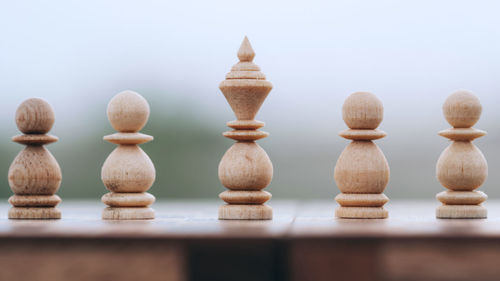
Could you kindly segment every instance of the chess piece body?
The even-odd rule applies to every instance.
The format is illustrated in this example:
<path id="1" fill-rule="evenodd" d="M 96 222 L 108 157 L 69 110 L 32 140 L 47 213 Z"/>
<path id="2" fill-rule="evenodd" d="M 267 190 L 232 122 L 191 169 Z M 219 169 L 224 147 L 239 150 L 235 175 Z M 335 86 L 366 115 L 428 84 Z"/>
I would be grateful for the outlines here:
<path id="1" fill-rule="evenodd" d="M 482 185 L 487 178 L 488 168 L 486 160 L 482 153 L 471 141 L 487 134 L 485 132 L 471 127 L 479 120 L 482 109 L 479 99 L 469 91 L 458 91 L 448 97 L 443 106 L 443 111 L 446 119 L 453 128 L 442 131 L 438 134 L 451 140 L 451 144 L 443 151 L 438 160 L 436 167 L 436 175 L 441 184 L 449 190 L 437 194 L 437 199 L 444 204 L 436 209 L 436 218 L 487 218 L 487 211 L 485 207 L 480 204 L 488 198 L 486 194 L 476 189 Z"/>
<path id="2" fill-rule="evenodd" d="M 388 212 L 382 207 L 389 200 L 383 192 L 389 180 L 390 173 L 387 161 L 382 151 L 373 141 L 385 137 L 386 133 L 377 129 L 383 118 L 383 104 L 375 95 L 365 92 L 358 92 L 350 95 L 346 100 L 342 108 L 343 118 L 349 129 L 341 132 L 341 136 L 352 141 L 341 154 L 335 166 L 334 177 L 337 185 L 341 192 L 335 199 L 340 204 L 335 213 L 337 217 L 344 218 L 387 218 Z"/>
<path id="3" fill-rule="evenodd" d="M 226 76 L 226 80 L 220 83 L 220 88 L 238 119 L 227 123 L 227 125 L 234 130 L 223 133 L 225 137 L 233 139 L 237 142 L 225 153 L 220 163 L 218 171 L 220 181 L 229 190 L 221 193 L 219 197 L 227 203 L 219 208 L 219 219 L 264 220 L 272 219 L 272 208 L 263 204 L 271 198 L 271 193 L 262 190 L 271 183 L 273 172 L 273 166 L 267 154 L 255 141 L 268 136 L 268 133 L 257 130 L 264 126 L 263 122 L 255 120 L 255 116 L 272 88 L 272 84 L 266 80 L 265 76 L 253 61 L 255 54 L 246 36 L 238 52 L 239 61 Z"/>
<path id="4" fill-rule="evenodd" d="M 109 206 L 103 210 L 103 219 L 127 220 L 132 219 L 154 219 L 154 210 L 148 206 L 154 203 L 155 197 L 147 192 L 153 184 L 155 179 L 155 168 L 150 158 L 138 145 L 154 140 L 152 136 L 139 133 L 146 123 L 149 117 L 149 106 L 146 100 L 140 95 L 131 91 L 124 91 L 114 96 L 108 105 L 107 113 L 110 124 L 119 132 L 104 137 L 105 140 L 118 145 L 105 161 L 102 168 L 101 177 L 104 184 L 110 192 L 102 196 L 102 202 Z"/>
<path id="5" fill-rule="evenodd" d="M 23 102 L 18 108 L 16 112 L 16 123 L 19 129 L 24 134 L 13 137 L 13 141 L 22 144 L 27 145 L 16 157 L 10 167 L 8 174 L 8 178 L 11 189 L 15 194 L 9 198 L 9 202 L 14 206 L 10 210 L 8 216 L 11 219 L 61 219 L 61 213 L 55 206 L 61 202 L 60 197 L 55 194 L 58 190 L 60 186 L 62 178 L 60 167 L 50 151 L 45 148 L 44 145 L 58 141 L 57 137 L 47 134 L 53 126 L 55 119 L 54 113 L 52 107 L 45 100 L 37 98 L 32 98 Z"/>

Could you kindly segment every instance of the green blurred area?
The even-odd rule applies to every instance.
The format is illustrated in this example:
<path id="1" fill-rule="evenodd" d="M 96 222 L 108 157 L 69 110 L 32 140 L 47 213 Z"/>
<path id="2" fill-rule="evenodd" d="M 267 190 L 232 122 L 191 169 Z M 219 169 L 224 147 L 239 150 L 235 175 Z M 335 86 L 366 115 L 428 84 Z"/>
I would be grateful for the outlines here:
<path id="1" fill-rule="evenodd" d="M 235 142 L 222 136 L 222 132 L 228 129 L 224 122 L 235 119 L 228 104 L 225 111 L 204 111 L 193 104 L 184 102 L 160 101 L 164 98 L 150 98 L 151 115 L 146 127 L 140 132 L 154 136 L 154 141 L 141 145 L 156 166 L 156 180 L 150 191 L 158 199 L 205 198 L 217 200 L 219 193 L 225 190 L 218 180 L 218 165 L 224 153 Z M 271 133 L 269 137 L 258 141 L 270 157 L 274 168 L 273 180 L 266 190 L 272 193 L 274 199 L 306 199 L 313 198 L 332 199 L 340 192 L 334 183 L 333 172 L 336 160 L 349 142 L 336 134 L 346 125 L 340 125 L 313 130 L 308 128 L 309 122 L 297 128 L 296 123 L 283 125 L 278 124 L 280 115 L 266 124 L 263 130 Z M 53 134 L 60 136 L 60 141 L 47 146 L 59 162 L 63 175 L 62 185 L 57 194 L 65 199 L 86 198 L 98 201 L 107 191 L 100 179 L 101 168 L 106 158 L 116 146 L 103 140 L 103 136 L 115 133 L 106 118 L 106 100 L 92 108 L 85 118 L 74 124 L 58 116 L 56 107 L 56 122 Z M 376 141 L 388 159 L 391 170 L 391 178 L 384 193 L 392 199 L 401 198 L 421 198 L 433 200 L 436 193 L 444 190 L 435 177 L 435 165 L 438 158 L 449 142 L 436 134 L 437 128 L 400 128 L 387 129 L 388 137 Z M 487 129 L 490 135 L 475 141 L 486 157 L 490 166 L 490 177 L 480 189 L 491 197 L 500 196 L 500 191 L 496 186 L 500 179 L 500 174 L 494 172 L 500 165 L 500 152 L 497 148 L 500 140 L 500 131 L 488 129 L 493 127 L 488 121 L 477 127 Z M 7 198 L 12 195 L 7 178 L 9 166 L 23 146 L 8 140 L 15 131 L 14 117 L 3 124 L 10 131 L 1 138 L 0 145 L 0 198 Z M 264 122 L 270 119 L 262 114 Z M 262 111 L 270 111 L 269 106 Z M 442 126 L 434 121 L 436 127 Z M 385 130 L 385 122 L 381 127 Z"/>
<path id="2" fill-rule="evenodd" d="M 162 111 L 152 111 L 149 124 L 140 132 L 154 136 L 154 140 L 141 146 L 154 162 L 156 170 L 156 180 L 150 192 L 159 198 L 180 197 L 207 197 L 214 196 L 214 190 L 220 186 L 217 175 L 218 162 L 227 148 L 231 145 L 231 141 L 227 140 L 220 134 L 214 134 L 219 129 L 209 127 L 196 121 L 188 116 L 178 116 L 174 118 L 162 116 Z M 103 135 L 115 133 L 103 120 L 96 120 L 91 126 L 99 126 L 92 135 L 75 135 L 76 142 L 70 142 L 62 137 L 59 142 L 46 146 L 58 160 L 63 174 L 63 180 L 58 193 L 62 198 L 98 198 L 107 191 L 101 181 L 100 177 L 101 167 L 107 157 L 116 146 L 102 140 Z M 9 166 L 18 152 L 22 150 L 24 146 L 3 141 L 0 146 L 0 153 L 3 157 L 0 162 L 0 171 L 4 173 L 3 182 L 4 188 L 0 188 L 0 197 L 4 198 L 9 197 L 12 193 L 8 187 L 7 176 Z M 79 133 L 75 127 L 74 134 Z"/>

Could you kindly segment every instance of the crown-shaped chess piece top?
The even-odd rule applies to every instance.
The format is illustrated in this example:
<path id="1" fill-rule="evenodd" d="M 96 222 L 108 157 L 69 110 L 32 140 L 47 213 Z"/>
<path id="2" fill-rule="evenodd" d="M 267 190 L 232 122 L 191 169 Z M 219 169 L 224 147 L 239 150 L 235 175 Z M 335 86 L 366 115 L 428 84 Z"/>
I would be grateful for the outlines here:
<path id="1" fill-rule="evenodd" d="M 144 126 L 148 120 L 150 110 L 147 101 L 140 95 L 132 91 L 125 91 L 114 96 L 108 105 L 107 112 L 109 120 L 113 128 L 120 132 L 111 135 L 105 136 L 104 140 L 120 145 L 108 156 L 102 168 L 101 175 L 103 183 L 110 192 L 102 196 L 102 202 L 109 206 L 103 210 L 103 219 L 127 220 L 132 219 L 154 219 L 154 211 L 149 206 L 154 203 L 155 197 L 147 192 L 155 181 L 155 168 L 150 158 L 138 145 L 153 140 L 153 136 L 138 133 Z"/>
<path id="2" fill-rule="evenodd" d="M 235 114 L 237 119 L 226 124 L 234 130 L 223 133 L 223 136 L 233 139 L 237 142 L 224 154 L 219 166 L 219 178 L 221 182 L 229 191 L 222 192 L 219 197 L 227 203 L 219 208 L 219 219 L 232 219 L 263 220 L 272 218 L 272 208 L 263 204 L 271 198 L 271 193 L 261 190 L 269 185 L 272 179 L 273 171 L 272 164 L 266 152 L 254 141 L 268 136 L 268 133 L 257 130 L 264 126 L 263 122 L 255 120 L 255 116 L 272 88 L 271 84 L 253 61 L 255 54 L 246 36 L 238 52 L 239 61 L 226 76 L 226 80 L 222 81 L 219 86 Z"/>
<path id="3" fill-rule="evenodd" d="M 9 184 L 15 195 L 9 198 L 9 201 L 13 206 L 9 212 L 9 219 L 57 219 L 61 218 L 61 213 L 55 206 L 61 202 L 60 196 L 55 195 L 61 184 L 62 177 L 60 168 L 56 160 L 53 156 L 43 145 L 56 142 L 59 138 L 47 134 L 53 126 L 55 119 L 54 112 L 51 106 L 45 100 L 38 98 L 32 98 L 23 102 L 18 108 L 16 112 L 16 123 L 19 130 L 24 134 L 13 137 L 13 141 L 22 144 L 27 145 L 17 156 L 11 165 L 8 174 Z"/>
<path id="4" fill-rule="evenodd" d="M 478 98 L 470 92 L 466 91 L 457 91 L 448 97 L 443 106 L 443 112 L 446 119 L 453 128 L 442 131 L 438 134 L 451 140 L 451 144 L 443 151 L 438 160 L 436 168 L 437 177 L 441 184 L 449 190 L 442 192 L 437 195 L 437 199 L 444 204 L 436 209 L 436 216 L 439 218 L 487 218 L 487 209 L 480 204 L 488 198 L 486 194 L 480 191 L 475 191 L 478 187 L 482 185 L 487 178 L 488 168 L 486 160 L 482 153 L 472 142 L 476 138 L 486 135 L 485 131 L 471 128 L 480 118 L 482 107 Z"/>
<path id="5" fill-rule="evenodd" d="M 336 196 L 336 200 L 341 206 L 336 209 L 336 216 L 342 218 L 387 218 L 388 212 L 382 207 L 389 199 L 382 193 L 389 181 L 389 166 L 383 153 L 372 140 L 383 138 L 387 133 L 376 129 L 383 119 L 383 106 L 381 101 L 373 94 L 365 92 L 358 92 L 351 94 L 345 101 L 342 109 L 343 119 L 350 129 L 340 132 L 341 136 L 352 141 L 341 154 L 335 166 L 334 177 L 338 187 L 342 193 Z"/>

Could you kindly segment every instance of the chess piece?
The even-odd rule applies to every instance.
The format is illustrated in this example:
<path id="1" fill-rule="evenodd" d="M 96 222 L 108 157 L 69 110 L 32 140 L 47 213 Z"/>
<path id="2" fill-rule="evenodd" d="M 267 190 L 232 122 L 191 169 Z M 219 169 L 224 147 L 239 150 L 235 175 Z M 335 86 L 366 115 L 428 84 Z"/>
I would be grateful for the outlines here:
<path id="1" fill-rule="evenodd" d="M 269 185 L 272 179 L 273 171 L 272 164 L 267 154 L 255 141 L 268 136 L 267 132 L 257 130 L 264 126 L 263 122 L 255 120 L 255 116 L 272 88 L 271 84 L 253 61 L 255 54 L 246 36 L 237 54 L 239 61 L 226 76 L 226 80 L 222 81 L 219 87 L 227 100 L 236 116 L 237 120 L 228 122 L 227 126 L 235 130 L 226 132 L 222 135 L 237 141 L 224 155 L 220 163 L 218 173 L 221 183 L 230 190 L 221 193 L 219 197 L 228 204 L 219 207 L 219 219 L 262 220 L 272 219 L 272 208 L 263 204 L 271 198 L 271 193 L 261 190 Z"/>
<path id="2" fill-rule="evenodd" d="M 112 126 L 119 133 L 105 136 L 104 140 L 118 145 L 105 161 L 102 168 L 101 177 L 104 184 L 110 192 L 102 196 L 102 202 L 109 206 L 103 210 L 102 219 L 119 220 L 148 219 L 154 219 L 154 210 L 148 206 L 154 203 L 156 197 L 146 192 L 153 185 L 155 178 L 155 168 L 150 158 L 138 145 L 154 140 L 152 136 L 139 133 L 148 120 L 150 111 L 148 102 L 140 95 L 132 91 L 124 91 L 113 97 L 108 105 L 107 112 L 108 118 Z"/>
<path id="3" fill-rule="evenodd" d="M 485 131 L 471 128 L 480 118 L 482 107 L 478 98 L 470 92 L 466 91 L 457 91 L 448 97 L 443 106 L 443 112 L 446 119 L 453 128 L 445 130 L 439 132 L 440 135 L 451 140 L 451 144 L 442 152 L 437 162 L 436 171 L 437 177 L 441 184 L 449 190 L 437 194 L 437 199 L 444 204 L 436 209 L 436 218 L 487 218 L 487 209 L 480 204 L 487 199 L 487 195 L 480 191 L 475 190 L 486 180 L 488 172 L 488 168 L 486 160 L 482 153 L 472 142 L 476 138 L 486 135 Z"/>
<path id="4" fill-rule="evenodd" d="M 383 192 L 389 180 L 390 173 L 387 161 L 383 153 L 377 145 L 371 141 L 387 136 L 385 132 L 376 129 L 383 119 L 383 104 L 374 94 L 363 92 L 357 92 L 352 94 L 346 99 L 342 108 L 343 119 L 350 129 L 340 132 L 340 136 L 352 141 L 341 154 L 335 166 L 334 177 L 337 185 L 341 192 L 335 199 L 341 206 L 335 210 L 336 216 L 342 218 L 365 218 L 370 219 L 387 218 L 388 212 L 382 207 L 389 200 Z"/>
<path id="5" fill-rule="evenodd" d="M 55 116 L 52 107 L 45 100 L 38 98 L 32 98 L 23 102 L 18 108 L 16 112 L 16 123 L 18 128 L 23 134 L 11 138 L 15 142 L 26 145 L 26 146 L 16 157 L 10 167 L 8 174 L 8 179 L 11 190 L 16 194 L 9 198 L 9 203 L 13 205 L 8 214 L 9 219 L 61 219 L 61 213 L 55 206 L 61 202 L 61 198 L 55 194 L 58 190 L 61 183 L 62 177 L 60 168 L 55 158 L 43 145 L 56 142 L 59 138 L 47 134 L 53 126 L 55 120 Z"/>

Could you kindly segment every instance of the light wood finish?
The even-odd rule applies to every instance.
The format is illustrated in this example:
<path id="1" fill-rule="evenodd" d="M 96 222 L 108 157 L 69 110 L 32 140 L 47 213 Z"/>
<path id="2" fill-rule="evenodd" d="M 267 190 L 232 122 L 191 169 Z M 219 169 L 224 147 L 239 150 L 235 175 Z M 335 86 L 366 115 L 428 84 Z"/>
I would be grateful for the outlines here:
<path id="1" fill-rule="evenodd" d="M 110 206 L 103 211 L 102 218 L 108 220 L 154 219 L 154 211 L 149 207 L 155 200 L 153 195 L 146 193 L 155 182 L 155 168 L 150 158 L 138 145 L 153 140 L 152 136 L 145 135 L 137 132 L 147 123 L 150 109 L 147 101 L 140 95 L 132 91 L 125 91 L 114 96 L 108 105 L 107 114 L 111 125 L 120 132 L 103 137 L 105 140 L 118 145 L 104 162 L 101 173 L 101 177 L 104 184 L 111 193 L 105 194 L 102 198 L 102 202 Z"/>
<path id="2" fill-rule="evenodd" d="M 221 193 L 220 197 L 229 204 L 219 207 L 219 219 L 264 220 L 272 219 L 272 208 L 262 204 L 271 198 L 270 193 L 261 193 L 256 197 L 254 191 L 260 191 L 270 184 L 273 174 L 273 166 L 267 154 L 255 141 L 268 136 L 267 132 L 257 131 L 264 126 L 264 122 L 256 121 L 255 117 L 265 99 L 272 88 L 272 84 L 266 80 L 265 76 L 253 61 L 255 54 L 247 37 L 245 37 L 237 54 L 240 61 L 233 67 L 219 87 L 238 119 L 227 123 L 228 127 L 235 129 L 222 134 L 226 137 L 237 141 L 225 154 L 219 165 L 219 178 L 222 184 L 231 191 Z M 236 189 L 239 193 L 230 193 Z"/>
<path id="3" fill-rule="evenodd" d="M 388 197 L 384 194 L 359 194 L 341 193 L 336 196 L 335 200 L 343 206 L 350 207 L 381 207 L 389 201 Z"/>
<path id="4" fill-rule="evenodd" d="M 16 207 L 27 207 L 35 205 L 42 207 L 53 207 L 57 205 L 61 202 L 61 198 L 56 195 L 14 195 L 9 198 L 8 202 Z"/>
<path id="5" fill-rule="evenodd" d="M 38 98 L 31 98 L 24 101 L 17 109 L 15 118 L 17 126 L 20 131 L 25 134 L 31 134 L 42 135 L 48 133 L 51 129 L 55 121 L 55 115 L 53 110 L 49 103 L 42 99 Z"/>
<path id="6" fill-rule="evenodd" d="M 260 191 L 254 191 L 242 190 L 244 191 L 236 190 L 228 190 L 220 193 L 219 197 L 224 201 L 231 204 L 262 204 L 266 202 L 271 199 L 272 195 L 268 192 L 259 190 Z"/>
<path id="7" fill-rule="evenodd" d="M 355 219 L 383 219 L 388 217 L 388 211 L 381 207 L 372 207 L 346 206 L 348 207 L 341 206 L 336 209 L 335 212 L 336 217 L 342 218 Z M 361 201 L 361 199 L 358 200 Z"/>
<path id="8" fill-rule="evenodd" d="M 341 136 L 352 141 L 341 154 L 335 166 L 334 175 L 336 183 L 341 192 L 335 199 L 341 206 L 336 210 L 335 215 L 342 218 L 387 218 L 388 212 L 381 207 L 389 200 L 383 193 L 389 179 L 389 166 L 383 152 L 371 141 L 386 136 L 385 132 L 376 129 L 383 119 L 383 106 L 381 101 L 373 94 L 365 92 L 357 92 L 350 95 L 346 100 L 342 108 L 343 119 L 350 129 L 340 132 Z"/>
<path id="9" fill-rule="evenodd" d="M 366 129 L 375 130 L 379 126 L 383 118 L 383 105 L 379 98 L 373 94 L 368 92 L 357 92 L 350 95 L 343 104 L 342 113 L 343 120 L 350 129 L 355 129 L 368 130 Z"/>
<path id="10" fill-rule="evenodd" d="M 19 129 L 24 135 L 13 137 L 13 141 L 26 145 L 26 147 L 19 153 L 10 166 L 8 174 L 8 179 L 11 189 L 15 194 L 8 201 L 14 206 L 9 212 L 9 219 L 57 219 L 61 218 L 61 212 L 54 207 L 60 202 L 60 198 L 54 194 L 58 191 L 62 178 L 61 171 L 56 159 L 53 156 L 43 145 L 57 141 L 57 137 L 46 135 L 50 130 L 54 124 L 55 116 L 52 107 L 45 100 L 38 98 L 32 98 L 23 102 L 18 108 L 16 112 L 16 123 Z"/>
<path id="11" fill-rule="evenodd" d="M 33 134 L 29 135 L 19 135 L 12 137 L 12 141 L 22 144 L 27 144 L 25 145 L 32 144 L 34 145 L 39 144 L 47 144 L 55 142 L 59 141 L 58 140 L 58 138 L 54 136 L 50 135 L 36 134 Z"/>
<path id="12" fill-rule="evenodd" d="M 140 95 L 132 91 L 124 91 L 114 96 L 108 105 L 107 114 L 109 121 L 113 128 L 121 133 L 129 132 L 134 133 L 139 131 L 144 127 L 148 120 L 150 112 L 150 108 L 148 102 Z"/>
<path id="13" fill-rule="evenodd" d="M 111 207 L 139 207 L 152 205 L 155 201 L 155 197 L 147 192 L 141 193 L 126 193 L 110 192 L 103 195 L 102 198 L 102 202 Z"/>
<path id="14" fill-rule="evenodd" d="M 457 91 L 448 97 L 443 106 L 443 112 L 446 119 L 454 128 L 442 131 L 438 134 L 451 140 L 451 144 L 443 151 L 438 160 L 436 168 L 436 174 L 438 179 L 443 186 L 450 190 L 444 193 L 442 192 L 437 195 L 438 200 L 444 204 L 436 209 L 436 216 L 440 218 L 487 218 L 487 210 L 479 205 L 488 198 L 485 193 L 473 191 L 482 185 L 487 178 L 488 170 L 487 162 L 482 153 L 472 142 L 475 138 L 484 136 L 487 132 L 470 128 L 479 120 L 482 109 L 479 99 L 469 91 Z"/>
<path id="15" fill-rule="evenodd" d="M 439 206 L 436 210 L 436 217 L 443 219 L 465 219 L 463 218 L 472 219 L 481 219 L 487 217 L 487 209 L 483 206 L 478 204 L 476 205 L 451 205 L 446 204 Z"/>
<path id="16" fill-rule="evenodd" d="M 219 218 L 226 220 L 272 220 L 272 208 L 264 204 L 248 204 L 242 205 L 238 204 L 234 204 L 230 204 L 224 205 L 219 208 Z"/>
<path id="17" fill-rule="evenodd" d="M 447 190 L 439 193 L 435 196 L 439 201 L 448 205 L 475 205 L 483 203 L 488 197 L 484 192 L 480 191 L 472 191 L 468 192 Z"/>
<path id="18" fill-rule="evenodd" d="M 8 215 L 10 219 L 61 219 L 61 211 L 56 208 L 52 207 L 47 207 L 39 206 L 41 207 L 12 207 L 9 211 Z M 39 205 L 44 205 L 43 201 Z M 38 206 L 38 201 L 37 204 Z"/>
<path id="19" fill-rule="evenodd" d="M 148 207 L 144 207 L 145 203 L 142 207 L 124 207 L 123 205 L 119 207 L 108 207 L 104 209 L 102 217 L 105 220 L 146 220 L 155 218 L 154 210 Z"/>

